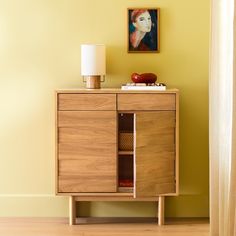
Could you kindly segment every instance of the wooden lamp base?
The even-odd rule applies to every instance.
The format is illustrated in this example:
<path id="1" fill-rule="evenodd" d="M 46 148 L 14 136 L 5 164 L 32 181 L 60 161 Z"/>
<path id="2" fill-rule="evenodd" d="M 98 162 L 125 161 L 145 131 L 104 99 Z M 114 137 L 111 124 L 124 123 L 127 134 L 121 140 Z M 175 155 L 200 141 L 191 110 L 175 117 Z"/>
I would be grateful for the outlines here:
<path id="1" fill-rule="evenodd" d="M 101 84 L 100 76 L 88 76 L 84 78 L 86 82 L 86 88 L 89 89 L 100 89 L 100 82 Z"/>

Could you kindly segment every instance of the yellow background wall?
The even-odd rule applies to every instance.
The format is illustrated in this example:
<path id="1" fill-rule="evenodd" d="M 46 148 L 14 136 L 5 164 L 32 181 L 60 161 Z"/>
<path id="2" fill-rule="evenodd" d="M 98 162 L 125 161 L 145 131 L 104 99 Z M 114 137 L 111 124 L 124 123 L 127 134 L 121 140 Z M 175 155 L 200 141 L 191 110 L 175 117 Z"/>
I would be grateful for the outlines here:
<path id="1" fill-rule="evenodd" d="M 58 88 L 75 88 L 84 86 L 80 75 L 80 43 L 104 43 L 107 47 L 107 78 L 102 87 L 118 87 L 123 83 L 128 82 L 132 72 L 152 72 L 157 74 L 160 81 L 165 82 L 170 87 L 179 88 L 181 93 L 180 106 L 180 197 L 167 199 L 166 212 L 167 216 L 208 216 L 208 53 L 209 21 L 209 0 L 189 1 L 185 0 L 51 0 L 0 0 L 0 164 L 0 216 L 68 216 L 67 197 L 54 197 L 54 90 Z M 126 16 L 128 7 L 161 7 L 161 42 L 159 54 L 128 54 L 126 49 L 127 41 L 127 20 Z M 117 216 L 155 216 L 155 203 L 85 203 L 79 207 L 80 214 L 88 214 L 96 216 L 112 215 Z"/>

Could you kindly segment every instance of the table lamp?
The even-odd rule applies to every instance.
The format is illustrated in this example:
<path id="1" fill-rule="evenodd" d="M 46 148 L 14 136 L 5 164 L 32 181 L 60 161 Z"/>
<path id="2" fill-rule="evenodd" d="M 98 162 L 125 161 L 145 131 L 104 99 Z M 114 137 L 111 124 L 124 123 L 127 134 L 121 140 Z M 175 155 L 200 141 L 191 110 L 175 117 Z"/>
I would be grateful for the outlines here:
<path id="1" fill-rule="evenodd" d="M 101 44 L 85 44 L 81 45 L 81 74 L 83 77 L 83 81 L 86 82 L 86 88 L 91 89 L 99 89 L 100 87 L 100 83 L 105 81 L 106 65 L 106 60 L 105 45 Z"/>

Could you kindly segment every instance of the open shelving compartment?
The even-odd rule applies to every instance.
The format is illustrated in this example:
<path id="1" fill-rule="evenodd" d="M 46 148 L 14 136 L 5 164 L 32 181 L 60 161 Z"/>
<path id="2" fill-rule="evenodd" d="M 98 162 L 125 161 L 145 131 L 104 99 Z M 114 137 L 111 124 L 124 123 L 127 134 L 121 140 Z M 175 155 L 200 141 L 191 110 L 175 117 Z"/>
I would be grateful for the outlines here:
<path id="1" fill-rule="evenodd" d="M 133 192 L 134 180 L 134 114 L 130 113 L 119 113 L 118 130 L 118 192 L 122 192 L 131 193 Z"/>

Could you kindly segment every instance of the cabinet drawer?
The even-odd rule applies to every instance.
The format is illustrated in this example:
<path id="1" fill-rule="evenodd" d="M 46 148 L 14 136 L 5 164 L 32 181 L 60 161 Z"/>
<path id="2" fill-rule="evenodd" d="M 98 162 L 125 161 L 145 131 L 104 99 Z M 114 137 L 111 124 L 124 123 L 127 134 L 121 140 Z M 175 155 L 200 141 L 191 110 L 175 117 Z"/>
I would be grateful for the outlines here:
<path id="1" fill-rule="evenodd" d="M 116 95 L 114 94 L 65 94 L 61 93 L 63 94 L 58 94 L 58 110 L 108 110 L 116 110 Z"/>
<path id="2" fill-rule="evenodd" d="M 118 110 L 123 110 L 121 111 L 130 110 L 175 110 L 176 108 L 175 102 L 176 104 L 175 94 L 118 94 Z"/>

